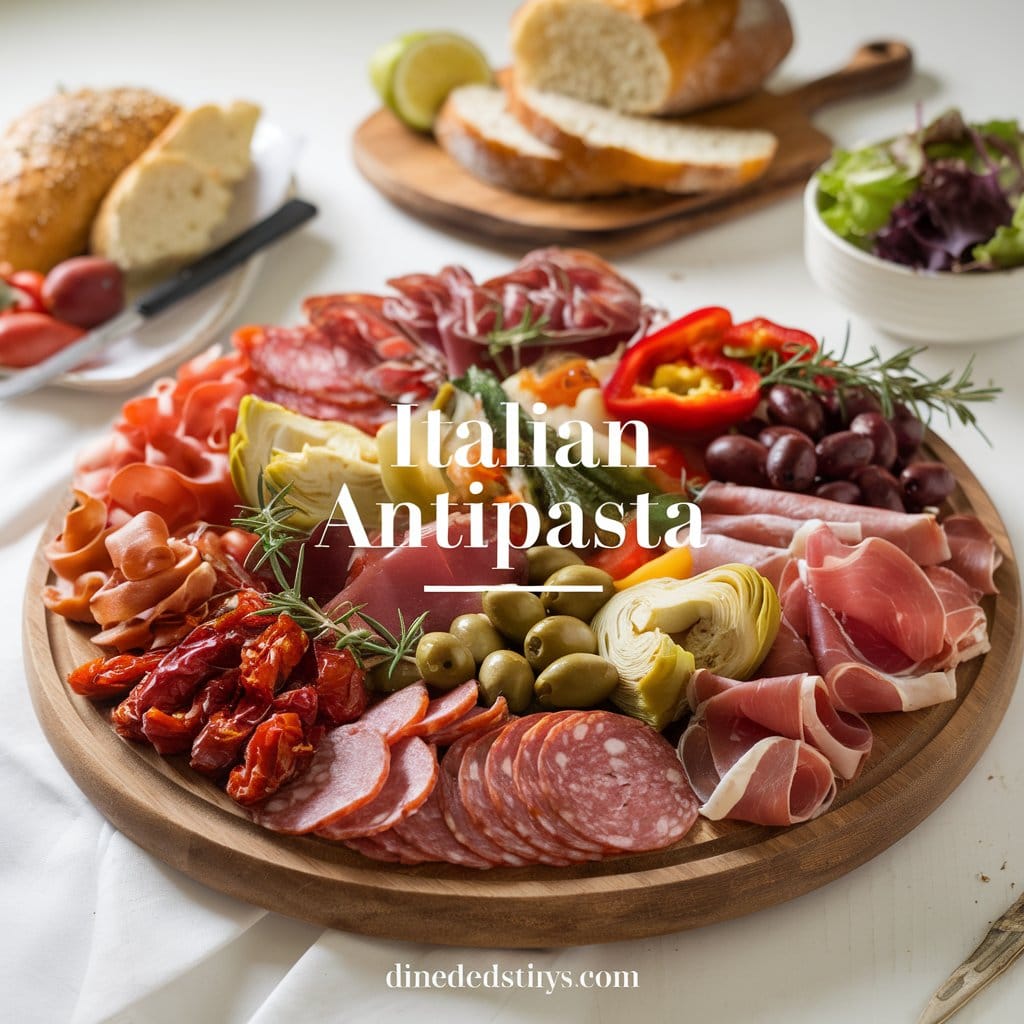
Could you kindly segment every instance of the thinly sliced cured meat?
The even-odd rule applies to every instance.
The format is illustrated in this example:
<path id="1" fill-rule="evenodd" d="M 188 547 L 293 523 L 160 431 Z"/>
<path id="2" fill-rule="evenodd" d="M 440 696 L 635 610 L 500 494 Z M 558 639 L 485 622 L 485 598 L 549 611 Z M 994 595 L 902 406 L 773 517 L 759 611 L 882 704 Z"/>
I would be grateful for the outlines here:
<path id="1" fill-rule="evenodd" d="M 865 721 L 857 715 L 837 710 L 832 706 L 824 680 L 819 675 L 802 673 L 740 682 L 699 669 L 690 680 L 688 697 L 697 710 L 694 720 L 705 728 L 716 768 L 722 776 L 758 740 L 775 735 L 808 743 L 826 756 L 837 774 L 844 779 L 851 779 L 857 774 L 871 749 L 872 733 Z"/>
<path id="2" fill-rule="evenodd" d="M 702 536 L 700 546 L 690 546 L 693 562 L 693 573 L 697 574 L 729 563 L 739 563 L 751 566 L 768 579 L 776 587 L 791 556 L 788 548 L 778 548 L 750 542 L 725 535 L 712 534 Z M 688 539 L 688 531 L 681 531 L 680 540 Z"/>
<path id="3" fill-rule="evenodd" d="M 689 726 L 680 741 L 679 755 L 690 782 L 702 802 L 699 813 L 712 820 L 732 819 L 770 826 L 786 826 L 814 818 L 828 809 L 835 797 L 836 785 L 831 765 L 821 753 L 802 741 L 776 736 L 768 736 L 754 742 L 724 774 L 719 772 L 714 762 L 706 728 L 700 723 Z"/>
<path id="4" fill-rule="evenodd" d="M 423 719 L 429 705 L 429 696 L 425 686 L 421 683 L 416 683 L 392 694 L 383 700 L 367 709 L 359 720 L 359 727 L 379 732 L 388 743 L 394 743 L 402 737 L 415 734 L 414 730 Z"/>
<path id="5" fill-rule="evenodd" d="M 364 856 L 371 859 L 389 863 L 406 863 L 400 855 L 391 851 L 371 836 L 351 838 L 344 841 L 345 845 Z M 421 857 L 421 861 L 425 859 Z"/>
<path id="6" fill-rule="evenodd" d="M 462 763 L 467 751 L 478 737 L 471 735 L 458 740 L 451 746 L 442 759 L 439 778 L 440 804 L 445 821 L 455 838 L 481 858 L 495 865 L 523 866 L 530 861 L 497 845 L 478 827 L 462 801 L 460 790 L 459 777 Z"/>
<path id="7" fill-rule="evenodd" d="M 674 750 L 660 734 L 636 719 L 602 711 L 579 712 L 554 724 L 542 746 L 538 762 L 539 781 L 552 809 L 576 831 L 598 844 L 629 852 L 656 850 L 671 845 L 688 832 L 697 818 L 697 800 L 682 771 Z"/>
<path id="8" fill-rule="evenodd" d="M 457 839 L 445 821 L 441 800 L 441 788 L 437 784 L 426 802 L 416 812 L 397 824 L 390 830 L 377 836 L 378 841 L 386 843 L 391 835 L 397 836 L 399 840 L 408 844 L 423 855 L 425 859 L 480 869 L 495 867 L 494 862 L 480 856 Z"/>
<path id="9" fill-rule="evenodd" d="M 409 735 L 421 736 L 431 738 L 439 731 L 449 726 L 469 713 L 476 704 L 479 694 L 479 686 L 475 680 L 471 680 L 430 701 L 423 718 L 410 729 Z"/>
<path id="10" fill-rule="evenodd" d="M 896 545 L 920 565 L 941 564 L 949 559 L 950 551 L 946 536 L 934 516 L 926 513 L 912 514 L 862 506 L 853 506 L 804 494 L 728 484 L 713 481 L 703 489 L 699 503 L 703 513 L 735 515 L 780 515 L 802 520 L 819 519 L 828 522 L 858 522 L 865 537 L 881 537 Z"/>
<path id="11" fill-rule="evenodd" d="M 308 769 L 300 778 L 279 791 L 252 813 L 257 823 L 274 831 L 290 834 L 304 834 L 324 827 L 342 816 L 350 814 L 372 801 L 383 788 L 389 774 L 390 748 L 380 733 L 356 725 L 339 727 L 323 737 Z"/>
<path id="12" fill-rule="evenodd" d="M 994 594 L 999 592 L 994 580 L 994 573 L 1001 563 L 1002 557 L 991 534 L 979 519 L 972 515 L 955 515 L 946 518 L 942 524 L 952 555 L 945 565 L 964 579 L 973 589 L 985 594 Z"/>
<path id="13" fill-rule="evenodd" d="M 808 524 L 804 519 L 772 514 L 727 514 L 702 512 L 701 529 L 704 534 L 726 536 L 756 544 L 778 548 L 789 548 L 800 531 Z M 859 523 L 835 521 L 827 524 L 837 536 L 848 542 L 858 542 L 864 537 Z"/>
<path id="14" fill-rule="evenodd" d="M 864 654 L 872 654 L 871 662 L 884 669 L 897 671 L 936 657 L 943 649 L 945 634 L 945 612 L 942 602 L 922 568 L 896 546 L 881 538 L 871 537 L 854 546 L 843 544 L 822 524 L 807 539 L 805 581 L 820 602 L 833 612 Z"/>
<path id="15" fill-rule="evenodd" d="M 491 707 L 475 706 L 461 718 L 446 727 L 435 732 L 430 738 L 433 743 L 439 747 L 448 746 L 463 737 L 482 734 L 504 723 L 508 718 L 508 707 L 504 697 L 499 697 Z"/>
<path id="16" fill-rule="evenodd" d="M 815 659 L 803 637 L 784 614 L 781 619 L 779 629 L 773 644 L 758 670 L 763 676 L 780 676 L 801 673 L 813 673 L 818 672 Z"/>
<path id="17" fill-rule="evenodd" d="M 949 661 L 940 667 L 950 668 L 988 652 L 991 647 L 988 635 L 988 622 L 983 608 L 977 603 L 975 590 L 955 572 L 940 565 L 926 568 L 926 574 L 943 604 L 946 614 L 946 644 L 950 652 Z"/>
<path id="18" fill-rule="evenodd" d="M 391 745 L 388 779 L 374 799 L 356 811 L 335 820 L 317 831 L 322 838 L 337 840 L 368 836 L 384 831 L 417 809 L 429 796 L 436 782 L 438 767 L 435 751 L 418 737 L 406 737 Z"/>
<path id="19" fill-rule="evenodd" d="M 566 855 L 569 859 L 578 861 L 599 859 L 603 853 L 614 852 L 614 849 L 589 839 L 570 827 L 566 821 L 553 809 L 540 783 L 538 762 L 543 745 L 550 731 L 558 721 L 576 712 L 566 711 L 544 716 L 544 720 L 536 723 L 523 735 L 513 765 L 513 775 L 519 800 L 524 805 L 535 825 L 550 837 L 556 845 L 566 850 Z"/>
<path id="20" fill-rule="evenodd" d="M 533 844 L 525 842 L 505 823 L 491 799 L 486 780 L 486 764 L 497 740 L 507 729 L 514 728 L 517 723 L 513 722 L 500 729 L 486 733 L 470 743 L 459 767 L 459 796 L 473 822 L 487 838 L 503 850 L 510 850 L 527 861 L 538 861 L 542 863 L 564 865 L 573 861 L 554 843 Z"/>
<path id="21" fill-rule="evenodd" d="M 833 613 L 821 603 L 812 591 L 807 594 L 809 642 L 819 672 L 824 678 L 834 705 L 839 709 L 860 714 L 915 710 L 956 698 L 956 679 L 954 671 L 928 671 L 918 674 L 888 673 L 868 663 L 854 645 Z"/>

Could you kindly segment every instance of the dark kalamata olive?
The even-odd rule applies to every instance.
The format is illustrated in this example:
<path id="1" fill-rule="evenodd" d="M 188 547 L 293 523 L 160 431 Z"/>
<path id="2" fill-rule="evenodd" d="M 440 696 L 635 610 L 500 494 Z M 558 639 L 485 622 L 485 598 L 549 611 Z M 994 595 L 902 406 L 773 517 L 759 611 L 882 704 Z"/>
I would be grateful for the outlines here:
<path id="1" fill-rule="evenodd" d="M 755 416 L 741 422 L 737 427 L 738 431 L 742 434 L 749 437 L 757 438 L 760 432 L 768 426 L 767 421 L 759 416 Z"/>
<path id="2" fill-rule="evenodd" d="M 874 454 L 874 446 L 870 438 L 862 434 L 849 430 L 826 435 L 816 446 L 818 472 L 823 477 L 840 480 L 848 479 L 855 471 L 869 464 Z"/>
<path id="3" fill-rule="evenodd" d="M 739 434 L 730 434 L 719 437 L 710 443 L 705 452 L 705 460 L 709 474 L 714 479 L 749 486 L 767 486 L 766 465 L 767 449 L 756 440 Z"/>
<path id="4" fill-rule="evenodd" d="M 852 479 L 861 492 L 864 504 L 895 511 L 905 511 L 899 481 L 882 466 L 870 465 L 856 472 Z"/>
<path id="5" fill-rule="evenodd" d="M 822 498 L 846 504 L 860 504 L 862 496 L 859 487 L 850 480 L 837 480 L 817 485 L 814 491 L 815 495 Z"/>
<path id="6" fill-rule="evenodd" d="M 916 453 L 922 442 L 926 431 L 926 425 L 906 406 L 901 403 L 895 406 L 894 413 L 889 422 L 895 434 L 898 454 L 901 459 L 906 460 Z"/>
<path id="7" fill-rule="evenodd" d="M 805 491 L 813 484 L 817 470 L 817 462 L 812 441 L 808 437 L 798 434 L 790 434 L 779 438 L 768 451 L 766 462 L 766 470 L 769 482 L 776 489 L 790 491 Z"/>
<path id="8" fill-rule="evenodd" d="M 863 413 L 874 412 L 881 412 L 881 405 L 877 398 L 870 392 L 860 387 L 849 387 L 836 394 L 836 399 L 842 419 L 846 424 L 850 424 L 855 417 Z"/>
<path id="9" fill-rule="evenodd" d="M 931 461 L 913 463 L 905 468 L 899 478 L 903 496 L 908 506 L 918 509 L 928 506 L 939 506 L 954 491 L 956 484 L 955 477 L 945 465 L 939 462 Z"/>
<path id="10" fill-rule="evenodd" d="M 805 391 L 790 385 L 777 384 L 770 388 L 767 398 L 768 414 L 775 423 L 796 428 L 811 436 L 819 436 L 824 426 L 824 410 L 817 398 Z"/>
<path id="11" fill-rule="evenodd" d="M 880 412 L 866 412 L 857 415 L 850 423 L 850 430 L 870 439 L 874 447 L 874 451 L 871 462 L 886 469 L 890 468 L 896 460 L 897 450 L 895 432 Z"/>
<path id="12" fill-rule="evenodd" d="M 808 436 L 804 432 L 792 427 L 780 425 L 771 425 L 764 428 L 757 436 L 758 441 L 769 449 L 780 438 L 788 434 L 806 438 Z"/>

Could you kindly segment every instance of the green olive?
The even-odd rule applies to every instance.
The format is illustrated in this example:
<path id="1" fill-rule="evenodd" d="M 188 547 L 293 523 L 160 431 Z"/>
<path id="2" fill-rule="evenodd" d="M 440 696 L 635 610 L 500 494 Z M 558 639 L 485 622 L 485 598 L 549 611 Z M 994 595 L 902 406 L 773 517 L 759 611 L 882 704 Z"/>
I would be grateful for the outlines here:
<path id="1" fill-rule="evenodd" d="M 534 690 L 539 703 L 546 708 L 588 708 L 596 706 L 606 700 L 618 683 L 618 674 L 613 665 L 595 654 L 574 653 L 562 656 L 548 666 L 536 679 Z"/>
<path id="2" fill-rule="evenodd" d="M 520 713 L 528 707 L 533 696 L 534 675 L 524 656 L 510 650 L 499 650 L 487 655 L 479 669 L 479 684 L 482 703 L 490 707 L 500 696 L 504 696 L 511 713 Z"/>
<path id="3" fill-rule="evenodd" d="M 403 658 L 397 665 L 393 672 L 389 674 L 390 660 L 386 660 L 373 667 L 367 674 L 367 681 L 371 689 L 377 692 L 386 693 L 394 692 L 420 681 L 422 676 L 418 667 L 415 662 Z"/>
<path id="4" fill-rule="evenodd" d="M 609 574 L 597 568 L 584 565 L 571 565 L 558 570 L 545 580 L 546 589 L 541 596 L 544 605 L 551 614 L 569 615 L 589 622 L 594 616 L 615 593 L 614 582 Z M 593 586 L 601 588 L 599 592 L 556 591 L 555 588 L 567 586 Z"/>
<path id="5" fill-rule="evenodd" d="M 424 635 L 419 641 L 416 651 L 416 664 L 424 681 L 433 686 L 442 689 L 451 689 L 473 678 L 476 666 L 472 654 L 467 646 L 460 640 L 448 633 L 442 632 L 432 632 Z"/>
<path id="6" fill-rule="evenodd" d="M 510 640 L 521 643 L 532 626 L 545 616 L 545 609 L 541 600 L 537 595 L 524 590 L 510 588 L 487 591 L 483 596 L 483 609 L 495 628 L 504 636 Z"/>
<path id="7" fill-rule="evenodd" d="M 526 550 L 529 578 L 529 583 L 536 586 L 544 583 L 551 574 L 558 570 L 567 566 L 583 564 L 581 558 L 571 549 L 559 548 L 541 545 Z"/>
<path id="8" fill-rule="evenodd" d="M 457 617 L 451 622 L 450 633 L 465 644 L 469 649 L 477 665 L 481 664 L 488 654 L 503 649 L 506 643 L 486 616 L 480 613 L 467 613 Z"/>
<path id="9" fill-rule="evenodd" d="M 578 653 L 596 654 L 598 646 L 596 636 L 587 624 L 578 618 L 566 615 L 553 615 L 542 620 L 532 627 L 524 642 L 524 654 L 534 671 L 541 671 L 557 659 L 567 654 Z"/>

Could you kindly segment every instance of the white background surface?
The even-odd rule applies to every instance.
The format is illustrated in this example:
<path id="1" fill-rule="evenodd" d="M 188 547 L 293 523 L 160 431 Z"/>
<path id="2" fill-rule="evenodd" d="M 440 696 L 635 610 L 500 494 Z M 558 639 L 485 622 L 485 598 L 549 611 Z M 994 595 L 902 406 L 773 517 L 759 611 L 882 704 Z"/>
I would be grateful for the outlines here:
<path id="1" fill-rule="evenodd" d="M 0 407 L 3 503 L 0 509 L 0 680 L 0 1016 L 16 1021 L 277 1022 L 333 1020 L 564 1021 L 792 1022 L 913 1021 L 934 990 L 1024 886 L 1024 701 L 1019 693 L 991 746 L 960 788 L 914 832 L 869 864 L 801 900 L 731 923 L 652 940 L 558 951 L 471 951 L 365 939 L 297 923 L 222 897 L 158 863 L 110 828 L 75 787 L 47 746 L 28 702 L 20 651 L 21 591 L 41 524 L 66 488 L 73 453 L 115 415 L 120 399 L 52 391 Z M 319 203 L 322 214 L 310 229 L 270 253 L 260 285 L 237 321 L 291 322 L 304 295 L 329 290 L 374 290 L 389 276 L 461 261 L 481 276 L 506 268 L 509 256 L 447 237 L 396 212 L 357 176 L 348 154 L 351 131 L 375 104 L 363 70 L 374 44 L 416 27 L 455 27 L 479 39 L 495 63 L 507 59 L 505 24 L 513 3 L 477 0 L 263 3 L 216 0 L 4 2 L 0 4 L 0 122 L 62 85 L 142 83 L 190 103 L 244 97 L 261 101 L 270 119 L 306 137 L 298 175 L 301 194 Z M 909 123 L 919 99 L 930 115 L 957 101 L 971 116 L 1024 115 L 1024 6 L 1016 0 L 793 0 L 798 42 L 779 80 L 797 81 L 840 64 L 857 42 L 891 34 L 914 45 L 920 69 L 910 86 L 824 111 L 819 123 L 845 144 L 890 133 Z M 801 261 L 801 208 L 796 198 L 738 222 L 619 262 L 628 274 L 677 314 L 711 302 L 727 305 L 739 319 L 762 314 L 840 341 L 849 317 L 815 291 Z M 1024 545 L 1022 466 L 1024 355 L 1019 339 L 978 349 L 976 374 L 1007 389 L 999 404 L 980 413 L 993 448 L 972 433 L 941 426 L 995 498 L 1019 551 Z M 501 991 L 397 992 L 386 987 L 385 974 L 397 961 L 419 968 L 478 967 L 639 971 L 640 989 L 631 992 Z M 1024 967 L 1017 967 L 973 1003 L 958 1021 L 1020 1021 L 1024 1002 Z M 965 362 L 971 348 L 934 348 L 922 361 L 933 370 Z M 896 345 L 854 319 L 853 347 Z"/>

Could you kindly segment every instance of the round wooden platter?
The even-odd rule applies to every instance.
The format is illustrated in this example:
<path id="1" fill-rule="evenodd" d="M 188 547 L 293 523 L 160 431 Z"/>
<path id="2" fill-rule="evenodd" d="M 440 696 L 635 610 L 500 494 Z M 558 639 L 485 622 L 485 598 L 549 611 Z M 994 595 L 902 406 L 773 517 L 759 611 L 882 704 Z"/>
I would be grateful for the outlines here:
<path id="1" fill-rule="evenodd" d="M 221 791 L 189 769 L 182 758 L 168 759 L 121 740 L 111 729 L 106 710 L 72 694 L 64 682 L 67 671 L 96 654 L 84 630 L 46 612 L 38 596 L 49 572 L 39 550 L 27 584 L 25 650 L 32 700 L 50 743 L 79 786 L 118 829 L 164 862 L 225 893 L 290 916 L 367 935 L 467 946 L 538 948 L 620 940 L 667 933 L 736 917 L 799 896 L 845 873 L 887 848 L 923 820 L 966 776 L 998 727 L 1017 681 L 1022 657 L 1020 582 L 1004 524 L 978 481 L 947 445 L 932 436 L 930 447 L 955 472 L 960 485 L 951 502 L 958 510 L 975 512 L 993 533 L 1005 559 L 997 575 L 1000 595 L 987 601 L 992 651 L 960 669 L 958 699 L 914 713 L 873 716 L 875 747 L 863 774 L 842 788 L 833 808 L 816 820 L 783 830 L 700 819 L 688 838 L 666 851 L 570 868 L 498 869 L 482 872 L 448 866 L 397 867 L 369 861 L 339 845 L 312 838 L 286 838 L 256 827 Z M 46 527 L 45 539 L 58 533 L 64 510 L 58 510 Z"/>

